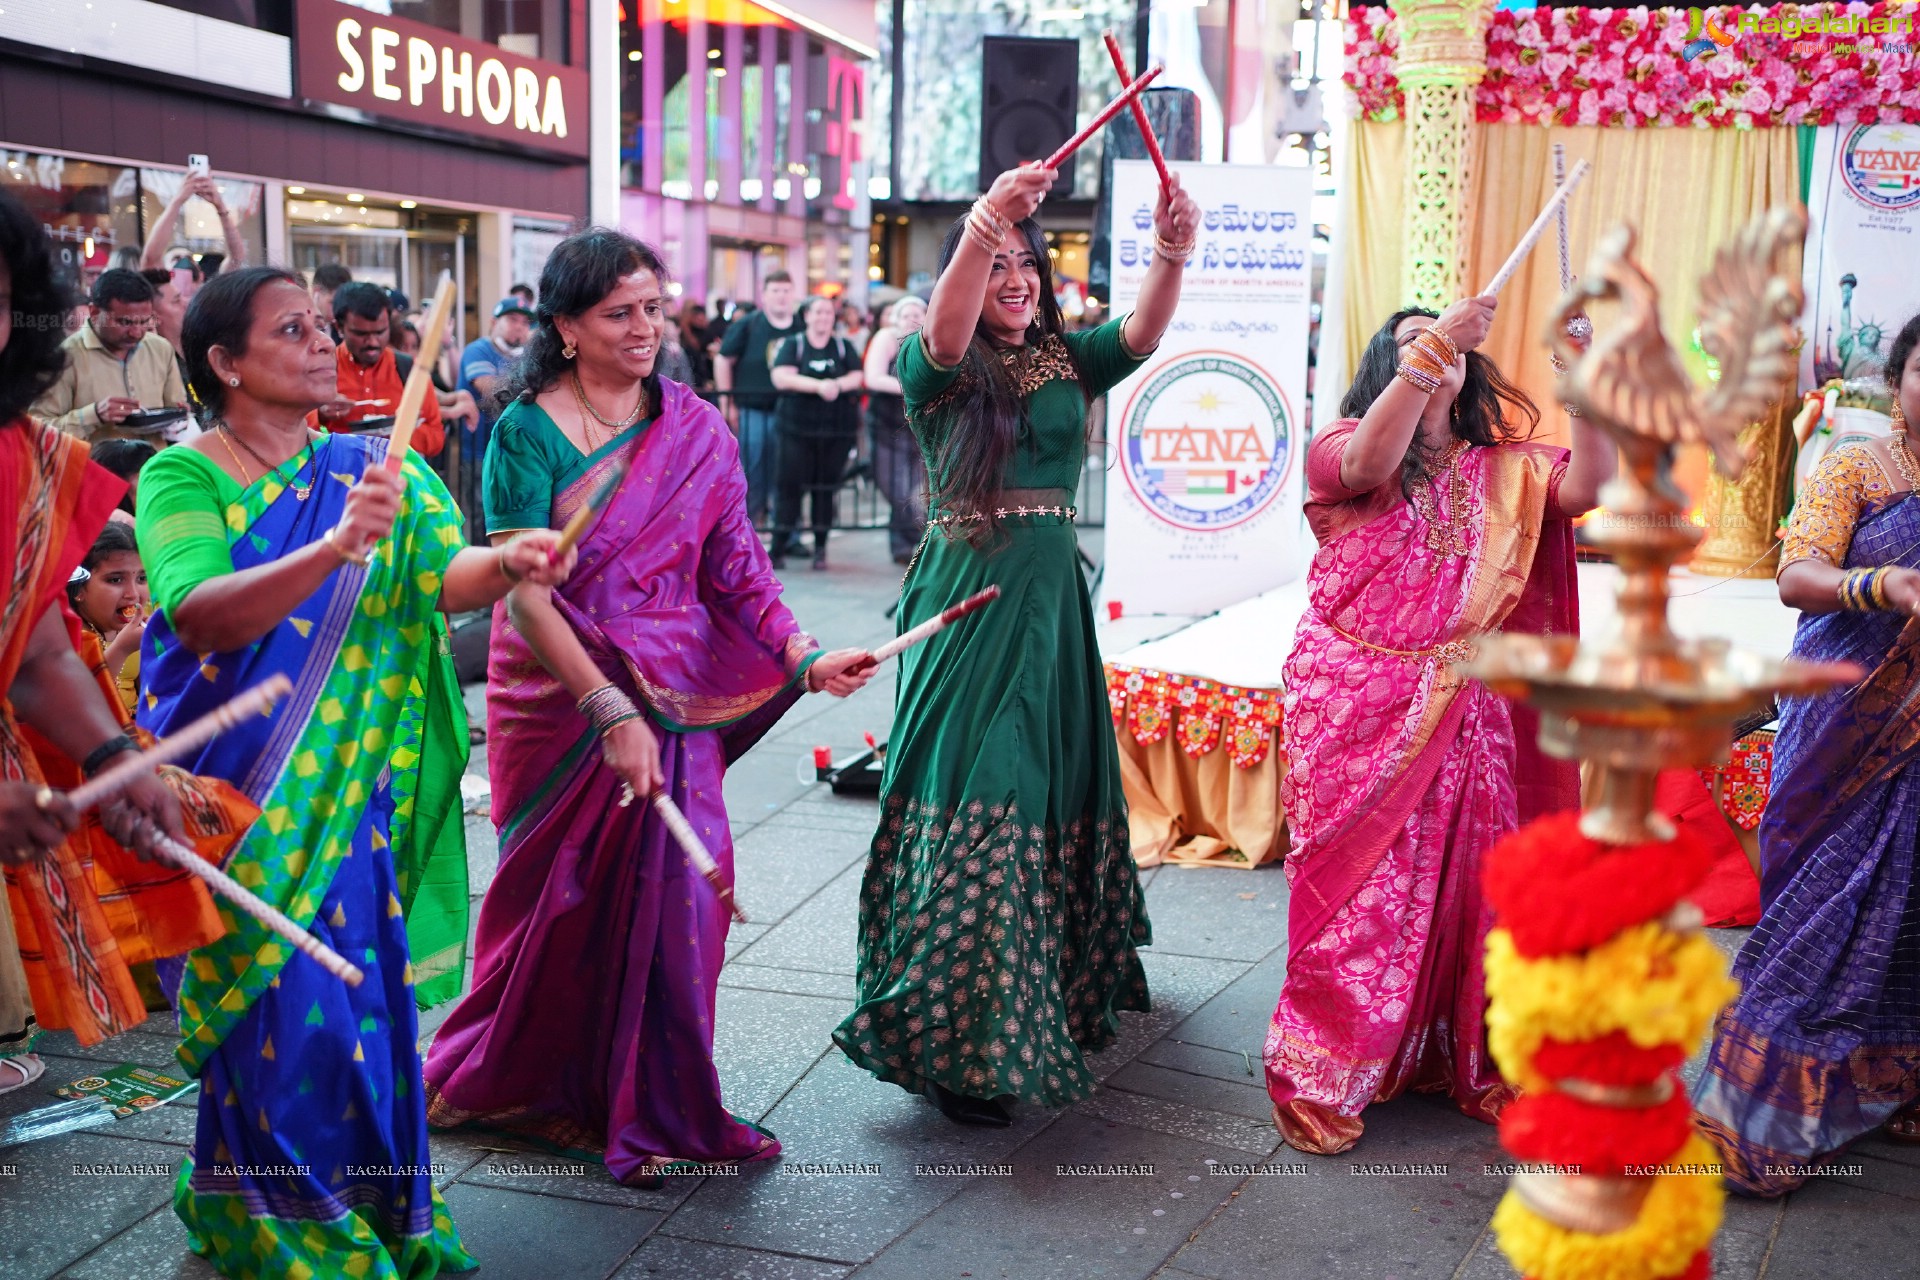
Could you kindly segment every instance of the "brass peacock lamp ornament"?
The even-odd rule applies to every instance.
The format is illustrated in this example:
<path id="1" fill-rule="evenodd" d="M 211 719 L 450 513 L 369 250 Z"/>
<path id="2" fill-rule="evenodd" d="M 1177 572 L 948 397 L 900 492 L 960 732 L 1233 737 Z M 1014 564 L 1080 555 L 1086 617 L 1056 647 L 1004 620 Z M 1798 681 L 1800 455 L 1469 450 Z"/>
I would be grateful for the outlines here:
<path id="1" fill-rule="evenodd" d="M 1590 535 L 1619 565 L 1618 629 L 1600 639 L 1504 634 L 1480 637 L 1462 672 L 1540 708 L 1542 748 L 1593 766 L 1591 801 L 1580 815 L 1549 815 L 1506 837 L 1487 854 L 1483 884 L 1496 916 L 1486 953 L 1489 1045 L 1504 1077 L 1522 1090 L 1500 1118 L 1502 1145 L 1524 1161 L 1491 1222 L 1501 1249 L 1520 1272 L 1536 1280 L 1670 1280 L 1707 1275 L 1724 1196 L 1711 1146 L 1693 1131 L 1677 1068 L 1735 989 L 1685 894 L 1712 859 L 1697 838 L 1678 832 L 1653 806 L 1660 771 L 1726 760 L 1734 723 L 1771 695 L 1815 692 L 1860 674 L 1853 666 L 1776 660 L 1737 650 L 1725 639 L 1680 640 L 1667 622 L 1669 569 L 1702 538 L 1669 474 L 1674 446 L 1699 441 L 1713 449 L 1725 474 L 1737 477 L 1745 462 L 1736 434 L 1771 406 L 1794 373 L 1795 322 L 1803 302 L 1793 255 L 1807 227 L 1803 210 L 1773 209 L 1718 250 L 1700 288 L 1700 341 L 1722 372 L 1710 389 L 1695 385 L 1659 326 L 1657 288 L 1633 257 L 1634 230 L 1622 226 L 1601 239 L 1586 273 L 1553 314 L 1548 339 L 1566 365 L 1561 397 L 1612 437 L 1624 466 L 1602 492 L 1604 508 Z M 1567 338 L 1569 323 L 1599 302 L 1592 344 L 1583 354 Z"/>
<path id="2" fill-rule="evenodd" d="M 1720 248 L 1700 285 L 1701 346 L 1721 365 L 1720 378 L 1706 389 L 1694 383 L 1660 326 L 1657 287 L 1632 255 L 1637 233 L 1624 224 L 1601 238 L 1585 274 L 1552 315 L 1547 338 L 1566 366 L 1561 397 L 1619 445 L 1623 469 L 1602 491 L 1603 510 L 1588 529 L 1590 541 L 1611 554 L 1620 571 L 1617 632 L 1598 640 L 1505 633 L 1481 637 L 1462 672 L 1541 708 L 1541 745 L 1550 755 L 1587 760 L 1594 768 L 1595 801 L 1581 817 L 1582 834 L 1612 845 L 1671 840 L 1673 827 L 1653 809 L 1655 781 L 1663 769 L 1725 762 L 1733 723 L 1775 694 L 1810 693 L 1859 675 L 1850 666 L 1775 660 L 1736 650 L 1724 639 L 1683 641 L 1672 632 L 1667 617 L 1669 572 L 1702 537 L 1670 475 L 1674 445 L 1705 442 L 1730 478 L 1745 467 L 1737 432 L 1770 409 L 1795 373 L 1796 326 L 1804 298 L 1792 254 L 1805 237 L 1806 213 L 1795 205 L 1769 211 Z M 1597 302 L 1615 304 L 1583 354 L 1567 339 L 1568 324 Z"/>

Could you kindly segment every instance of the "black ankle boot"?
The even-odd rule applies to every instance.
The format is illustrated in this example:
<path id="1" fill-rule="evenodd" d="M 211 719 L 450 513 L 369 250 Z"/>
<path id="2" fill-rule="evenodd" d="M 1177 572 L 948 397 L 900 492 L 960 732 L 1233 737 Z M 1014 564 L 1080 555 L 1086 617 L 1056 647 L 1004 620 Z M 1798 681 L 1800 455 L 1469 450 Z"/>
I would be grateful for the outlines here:
<path id="1" fill-rule="evenodd" d="M 958 1094 L 934 1082 L 928 1081 L 924 1089 L 925 1096 L 951 1121 L 961 1125 L 981 1127 L 1009 1127 L 1013 1121 L 1008 1107 L 1000 1099 L 984 1099 Z"/>

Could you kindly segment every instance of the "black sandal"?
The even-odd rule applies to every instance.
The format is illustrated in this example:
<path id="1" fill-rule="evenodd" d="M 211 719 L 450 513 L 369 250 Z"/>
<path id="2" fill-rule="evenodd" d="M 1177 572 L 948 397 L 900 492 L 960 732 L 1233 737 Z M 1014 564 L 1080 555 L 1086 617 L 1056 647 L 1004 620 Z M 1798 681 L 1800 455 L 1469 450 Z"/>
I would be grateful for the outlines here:
<path id="1" fill-rule="evenodd" d="M 1011 1125 L 1012 1119 L 1009 1108 L 1001 1099 L 984 1099 L 956 1093 L 935 1082 L 928 1081 L 922 1092 L 953 1123 L 969 1126 L 1006 1128 Z"/>

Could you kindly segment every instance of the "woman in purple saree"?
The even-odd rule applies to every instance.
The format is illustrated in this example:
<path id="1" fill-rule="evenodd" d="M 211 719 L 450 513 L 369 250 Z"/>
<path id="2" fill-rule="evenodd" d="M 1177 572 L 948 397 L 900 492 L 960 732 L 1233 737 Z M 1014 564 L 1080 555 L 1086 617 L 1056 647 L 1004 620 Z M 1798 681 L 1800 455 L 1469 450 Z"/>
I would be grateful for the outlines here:
<path id="1" fill-rule="evenodd" d="M 1920 883 L 1915 876 L 1920 809 L 1920 721 L 1912 710 L 1920 680 L 1920 467 L 1913 423 L 1920 418 L 1920 316 L 1897 334 L 1885 368 L 1895 395 L 1895 431 L 1889 439 L 1838 449 L 1821 463 L 1796 501 L 1778 579 L 1782 602 L 1803 610 L 1791 656 L 1814 661 L 1851 661 L 1872 672 L 1858 685 L 1783 702 L 1769 802 L 1760 827 L 1762 917 L 1734 963 L 1742 994 L 1721 1015 L 1707 1064 L 1693 1095 L 1700 1126 L 1721 1151 L 1729 1182 L 1748 1195 L 1779 1196 L 1796 1188 L 1823 1161 L 1881 1125 L 1895 1141 L 1920 1143 Z"/>
<path id="2" fill-rule="evenodd" d="M 1314 438 L 1307 457 L 1308 519 L 1321 545 L 1309 573 L 1311 599 L 1284 670 L 1289 775 L 1282 789 L 1291 835 L 1287 973 L 1264 1050 L 1275 1123 L 1290 1146 L 1315 1154 L 1338 1154 L 1360 1139 L 1364 1106 L 1407 1090 L 1448 1092 L 1467 1113 L 1491 1121 L 1508 1096 L 1484 1047 L 1482 948 L 1490 919 L 1479 889 L 1479 861 L 1496 839 L 1536 816 L 1578 804 L 1577 770 L 1538 752 L 1534 714 L 1451 672 L 1476 634 L 1496 630 L 1567 634 L 1578 630 L 1570 517 L 1589 509 L 1612 469 L 1613 451 L 1595 431 L 1576 424 L 1574 452 L 1522 442 L 1539 417 L 1532 404 L 1477 352 L 1493 316 L 1491 297 L 1458 302 L 1443 315 L 1411 309 L 1393 315 L 1369 343 L 1337 423 Z"/>
<path id="3" fill-rule="evenodd" d="M 664 323 L 665 266 L 651 249 L 617 232 L 593 228 L 556 246 L 541 279 L 538 325 L 489 445 L 485 481 L 489 533 L 562 526 L 623 463 L 630 468 L 580 547 L 580 566 L 566 587 L 517 593 L 496 610 L 489 668 L 489 765 L 502 860 L 479 917 L 474 988 L 438 1033 L 425 1067 L 431 1123 L 499 1127 L 569 1152 L 599 1155 L 621 1181 L 647 1181 L 679 1162 L 715 1163 L 767 1158 L 780 1151 L 774 1136 L 725 1110 L 712 1058 L 715 991 L 730 917 L 644 799 L 657 790 L 671 795 L 731 879 L 731 834 L 722 799 L 722 773 L 809 687 L 846 695 L 864 684 L 861 649 L 822 655 L 779 599 L 780 588 L 744 510 L 745 485 L 732 435 L 714 407 L 653 371 Z"/>

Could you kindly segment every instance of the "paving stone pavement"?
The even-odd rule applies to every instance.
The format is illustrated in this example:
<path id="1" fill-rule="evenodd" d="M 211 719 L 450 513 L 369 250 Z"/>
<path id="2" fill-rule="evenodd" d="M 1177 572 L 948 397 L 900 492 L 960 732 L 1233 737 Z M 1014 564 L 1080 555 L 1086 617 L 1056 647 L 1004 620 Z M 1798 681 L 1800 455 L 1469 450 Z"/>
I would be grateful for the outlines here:
<path id="1" fill-rule="evenodd" d="M 1121 1041 L 1093 1060 L 1104 1087 L 1092 1100 L 1056 1113 L 1024 1108 L 1010 1130 L 956 1129 L 923 1102 L 851 1068 L 827 1037 L 851 1002 L 855 893 L 876 811 L 871 800 L 837 798 L 801 778 L 814 743 L 850 752 L 868 731 L 884 738 L 891 707 L 891 673 L 855 700 L 807 699 L 729 775 L 726 791 L 737 845 L 738 893 L 755 923 L 736 928 L 718 993 L 717 1063 L 731 1108 L 772 1128 L 785 1143 L 785 1161 L 723 1177 L 675 1179 L 659 1191 L 618 1186 L 600 1170 L 455 1132 L 431 1139 L 438 1180 L 486 1280 L 837 1280 L 841 1277 L 1194 1280 L 1513 1280 L 1486 1227 L 1504 1183 L 1483 1169 L 1500 1158 L 1493 1131 L 1427 1099 L 1402 1099 L 1369 1111 L 1367 1136 L 1351 1158 L 1308 1158 L 1280 1145 L 1267 1113 L 1259 1051 L 1283 971 L 1286 884 L 1280 871 L 1154 869 L 1144 876 L 1158 944 L 1143 954 L 1155 1008 L 1124 1017 Z M 168 1205 L 171 1175 L 193 1134 L 192 1098 L 134 1118 L 0 1151 L 0 1280 L 196 1280 L 214 1273 L 190 1253 Z M 1780 1203 L 1732 1200 L 1717 1246 L 1716 1277 L 1760 1280 L 1911 1275 L 1920 1229 L 1920 1150 L 1874 1139 L 1849 1158 L 1859 1172 L 1822 1181 Z M 892 632 L 882 614 L 898 585 L 879 532 L 836 536 L 830 571 L 789 573 L 789 603 L 826 645 L 874 644 Z M 49 1102 L 52 1087 L 114 1062 L 171 1063 L 170 1020 L 161 1019 L 86 1051 L 62 1034 L 45 1038 L 46 1081 L 0 1098 L 0 1120 Z M 474 892 L 490 881 L 497 853 L 484 812 L 484 747 L 469 773 Z M 1352 1160 L 1446 1168 L 1430 1177 L 1356 1177 Z M 1133 1166 L 1130 1176 L 1073 1176 L 1070 1166 Z M 76 1165 L 139 1165 L 134 1176 L 90 1176 Z M 423 1043 L 445 1013 L 423 1017 Z"/>

